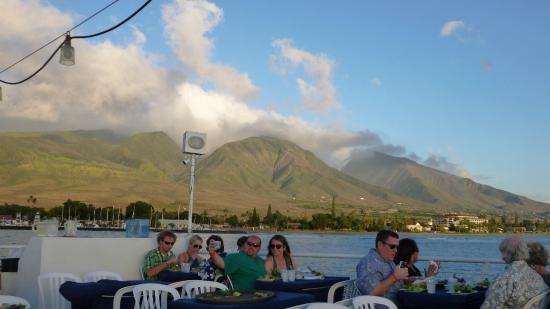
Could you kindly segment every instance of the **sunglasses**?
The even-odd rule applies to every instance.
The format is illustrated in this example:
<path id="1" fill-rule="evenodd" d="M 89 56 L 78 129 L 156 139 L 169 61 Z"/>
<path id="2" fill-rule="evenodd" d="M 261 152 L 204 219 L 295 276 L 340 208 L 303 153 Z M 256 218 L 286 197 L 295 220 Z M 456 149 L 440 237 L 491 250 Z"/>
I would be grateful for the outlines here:
<path id="1" fill-rule="evenodd" d="M 196 248 L 202 249 L 202 245 L 194 244 L 193 247 Z"/>
<path id="2" fill-rule="evenodd" d="M 163 241 L 164 244 L 169 245 L 171 246 L 175 244 L 175 242 Z"/>
<path id="3" fill-rule="evenodd" d="M 268 248 L 272 249 L 276 248 L 279 249 L 280 249 L 284 246 L 280 244 L 272 244 L 268 246 L 270 247 Z"/>
<path id="4" fill-rule="evenodd" d="M 247 245 L 250 246 L 257 248 L 258 248 L 262 245 L 261 244 L 257 244 L 249 242 L 247 242 Z"/>
<path id="5" fill-rule="evenodd" d="M 397 250 L 399 247 L 399 245 L 393 244 L 388 244 L 387 242 L 383 241 L 383 245 L 384 244 L 390 248 L 392 250 Z"/>

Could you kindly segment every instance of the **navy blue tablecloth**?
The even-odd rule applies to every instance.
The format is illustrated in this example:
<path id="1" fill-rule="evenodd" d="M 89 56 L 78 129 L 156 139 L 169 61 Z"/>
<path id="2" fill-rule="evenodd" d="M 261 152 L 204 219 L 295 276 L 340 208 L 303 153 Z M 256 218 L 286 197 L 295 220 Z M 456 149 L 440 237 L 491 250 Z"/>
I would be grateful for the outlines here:
<path id="1" fill-rule="evenodd" d="M 122 281 L 105 279 L 97 282 L 82 283 L 66 282 L 61 285 L 59 291 L 71 304 L 72 309 L 103 309 L 112 308 L 114 294 L 121 288 L 133 285 L 137 285 L 143 283 L 167 283 L 165 282 L 154 281 L 136 280 Z M 122 299 L 121 308 L 133 309 L 133 297 Z"/>
<path id="2" fill-rule="evenodd" d="M 161 271 L 158 275 L 160 281 L 169 282 L 175 282 L 189 280 L 200 280 L 201 278 L 195 273 L 189 272 L 191 273 L 180 272 L 182 271 L 177 271 L 163 270 L 165 271 Z"/>
<path id="3" fill-rule="evenodd" d="M 474 293 L 461 295 L 448 293 L 443 289 L 438 289 L 435 294 L 429 294 L 426 292 L 415 293 L 413 292 L 399 291 L 397 297 L 402 309 L 438 309 L 442 308 L 447 309 L 479 309 L 484 300 L 486 290 L 478 291 Z"/>
<path id="4" fill-rule="evenodd" d="M 327 302 L 328 291 L 332 285 L 338 282 L 349 280 L 349 277 L 336 277 L 328 276 L 323 279 L 309 280 L 296 280 L 292 282 L 283 282 L 282 280 L 278 280 L 270 282 L 262 281 L 256 281 L 255 288 L 259 290 L 283 291 L 292 292 L 297 292 L 310 294 L 314 296 L 317 302 Z M 340 300 L 341 297 L 336 296 L 336 300 Z"/>
<path id="5" fill-rule="evenodd" d="M 173 302 L 169 305 L 169 309 L 184 309 L 188 308 L 199 309 L 235 309 L 239 308 L 250 309 L 278 309 L 285 308 L 315 301 L 315 297 L 313 295 L 300 293 L 294 293 L 278 291 L 273 298 L 261 302 L 249 304 L 223 305 L 202 303 L 195 299 L 179 299 Z"/>

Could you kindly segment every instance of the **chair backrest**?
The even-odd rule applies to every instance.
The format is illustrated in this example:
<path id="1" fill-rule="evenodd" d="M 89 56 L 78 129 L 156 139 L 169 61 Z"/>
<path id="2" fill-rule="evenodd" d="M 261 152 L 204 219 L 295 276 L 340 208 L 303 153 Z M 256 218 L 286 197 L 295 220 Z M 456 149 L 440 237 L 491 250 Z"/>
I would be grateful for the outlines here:
<path id="1" fill-rule="evenodd" d="M 349 299 L 345 299 L 334 303 L 337 304 L 342 305 L 348 308 L 352 308 L 353 304 L 352 305 L 352 300 L 350 297 Z"/>
<path id="2" fill-rule="evenodd" d="M 59 289 L 62 284 L 67 281 L 71 281 L 80 283 L 81 279 L 77 276 L 73 274 L 69 273 L 59 273 L 50 272 L 46 273 L 42 273 L 37 277 L 38 282 L 39 292 L 39 308 L 43 308 L 70 309 L 72 305 L 59 293 Z"/>
<path id="3" fill-rule="evenodd" d="M 170 294 L 173 298 L 175 300 L 180 298 L 179 294 L 175 288 L 167 285 L 152 283 L 147 283 L 145 284 L 141 284 L 134 286 L 133 291 L 134 298 L 135 304 L 135 309 L 166 309 L 168 306 L 166 299 L 162 294 Z"/>
<path id="4" fill-rule="evenodd" d="M 348 309 L 348 307 L 339 304 L 331 303 L 324 303 L 316 302 L 318 303 L 312 303 L 306 305 L 308 306 L 304 308 L 306 309 Z"/>
<path id="5" fill-rule="evenodd" d="M 188 283 L 196 281 L 203 281 L 201 280 L 183 280 L 185 281 L 181 281 L 170 283 L 169 286 L 176 288 L 176 289 L 181 288 L 181 293 L 180 293 L 182 298 L 191 298 L 189 294 L 188 296 L 185 290 L 185 287 Z"/>
<path id="6" fill-rule="evenodd" d="M 129 286 L 121 288 L 115 293 L 113 300 L 113 309 L 120 309 L 121 305 L 122 297 L 125 295 L 123 294 L 132 293 L 133 291 L 133 287 L 134 289 L 135 285 L 131 285 L 133 286 Z"/>
<path id="7" fill-rule="evenodd" d="M 0 295 L 0 306 L 2 306 L 2 304 L 17 305 L 24 305 L 25 307 L 25 309 L 30 309 L 31 307 L 28 301 L 23 298 L 17 296 L 5 295 Z"/>
<path id="8" fill-rule="evenodd" d="M 338 289 L 342 288 L 344 289 L 342 294 L 343 298 L 341 299 L 348 299 L 361 295 L 361 294 L 355 285 L 355 280 L 344 280 L 346 281 L 341 281 L 336 283 L 331 286 L 328 292 L 327 301 L 329 303 L 334 303 L 335 301 L 335 294 Z"/>
<path id="9" fill-rule="evenodd" d="M 353 309 L 374 309 L 376 304 L 379 304 L 384 305 L 390 309 L 397 309 L 397 306 L 390 300 L 386 298 L 377 296 L 357 296 L 352 299 Z"/>
<path id="10" fill-rule="evenodd" d="M 185 294 L 189 297 L 193 298 L 201 294 L 208 292 L 214 291 L 219 289 L 222 290 L 228 290 L 227 286 L 221 283 L 211 281 L 207 281 L 195 280 L 184 285 Z"/>
<path id="11" fill-rule="evenodd" d="M 543 306 L 548 302 L 544 300 L 546 299 L 545 298 L 550 291 L 550 290 L 546 290 L 541 293 L 530 299 L 523 307 L 523 309 L 540 308 L 546 308 L 546 306 Z"/>
<path id="12" fill-rule="evenodd" d="M 83 275 L 83 281 L 86 282 L 96 282 L 102 279 L 109 279 L 122 281 L 123 279 L 121 275 L 117 273 L 106 271 L 95 271 L 93 272 L 89 272 Z"/>

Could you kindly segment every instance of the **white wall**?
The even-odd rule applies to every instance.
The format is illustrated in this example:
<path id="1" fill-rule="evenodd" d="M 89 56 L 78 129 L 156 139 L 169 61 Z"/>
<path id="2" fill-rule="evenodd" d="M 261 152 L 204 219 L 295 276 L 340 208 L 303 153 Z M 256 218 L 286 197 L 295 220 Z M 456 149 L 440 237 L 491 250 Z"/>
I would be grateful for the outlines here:
<path id="1" fill-rule="evenodd" d="M 141 279 L 139 271 L 146 253 L 157 246 L 156 238 L 89 238 L 67 237 L 32 237 L 25 249 L 19 263 L 16 286 L 16 295 L 27 299 L 33 308 L 38 308 L 38 289 L 37 278 L 40 273 L 49 272 L 65 272 L 72 273 L 81 277 L 86 272 L 102 270 L 115 272 L 121 274 L 124 280 L 132 280 Z M 187 247 L 187 234 L 178 234 L 178 239 L 173 250 L 175 254 L 183 252 Z"/>

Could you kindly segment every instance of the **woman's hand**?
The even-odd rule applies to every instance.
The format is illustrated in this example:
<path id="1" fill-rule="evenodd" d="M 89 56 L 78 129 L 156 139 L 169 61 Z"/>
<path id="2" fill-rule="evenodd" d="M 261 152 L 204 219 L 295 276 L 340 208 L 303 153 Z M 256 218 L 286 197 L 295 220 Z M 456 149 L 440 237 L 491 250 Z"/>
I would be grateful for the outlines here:
<path id="1" fill-rule="evenodd" d="M 436 262 L 430 262 L 430 264 L 428 267 L 426 276 L 427 274 L 428 278 L 430 276 L 436 276 L 439 271 L 439 265 L 440 265 L 439 261 L 434 261 Z"/>

